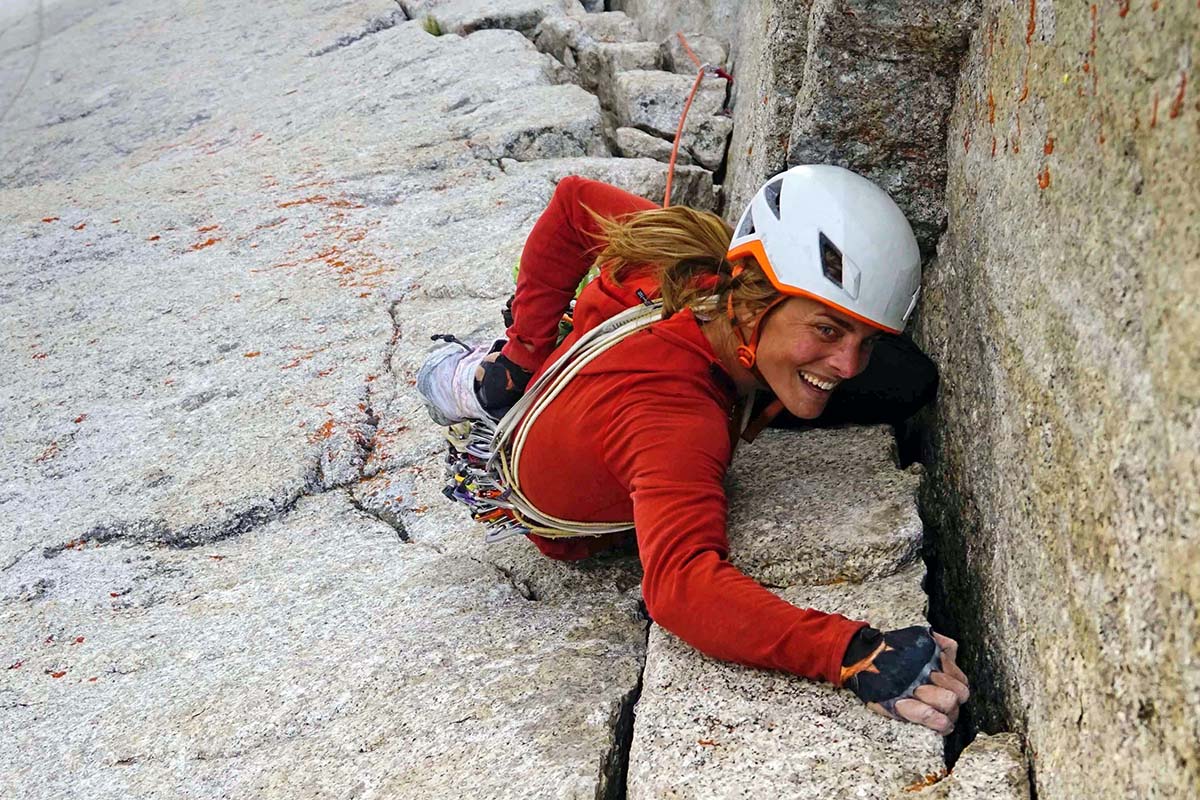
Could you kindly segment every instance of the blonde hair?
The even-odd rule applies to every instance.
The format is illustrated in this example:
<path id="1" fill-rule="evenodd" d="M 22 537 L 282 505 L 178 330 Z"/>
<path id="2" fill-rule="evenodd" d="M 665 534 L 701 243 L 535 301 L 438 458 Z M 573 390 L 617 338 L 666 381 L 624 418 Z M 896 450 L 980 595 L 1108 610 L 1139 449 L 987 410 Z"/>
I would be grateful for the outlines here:
<path id="1" fill-rule="evenodd" d="M 717 215 L 683 206 L 673 207 L 640 211 L 613 218 L 604 217 L 588 208 L 599 227 L 600 249 L 594 263 L 618 285 L 625 278 L 649 275 L 656 279 L 662 298 L 664 319 L 688 307 L 701 315 L 725 308 L 731 292 L 734 305 L 752 317 L 778 297 L 778 293 L 754 258 L 739 259 L 741 269 L 735 277 L 733 266 L 725 257 L 732 237 L 732 228 Z M 707 276 L 716 276 L 716 284 L 701 279 Z M 715 304 L 707 298 L 718 297 Z"/>

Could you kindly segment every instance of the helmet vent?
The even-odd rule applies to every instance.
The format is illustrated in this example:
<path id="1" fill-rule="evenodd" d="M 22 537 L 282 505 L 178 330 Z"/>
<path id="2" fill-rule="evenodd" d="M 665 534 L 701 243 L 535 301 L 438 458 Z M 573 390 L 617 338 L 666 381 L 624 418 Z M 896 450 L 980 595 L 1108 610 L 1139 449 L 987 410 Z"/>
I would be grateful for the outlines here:
<path id="1" fill-rule="evenodd" d="M 843 258 L 840 251 L 822 232 L 819 236 L 819 244 L 821 257 L 822 271 L 825 277 L 839 287 L 843 287 Z"/>
<path id="2" fill-rule="evenodd" d="M 780 202 L 780 197 L 783 180 L 776 180 L 764 186 L 763 189 L 764 199 L 768 207 L 772 212 L 778 221 L 781 217 Z"/>
<path id="3" fill-rule="evenodd" d="M 735 234 L 737 238 L 740 238 L 751 235 L 755 233 L 755 227 L 752 213 L 748 211 L 744 216 L 738 230 Z"/>

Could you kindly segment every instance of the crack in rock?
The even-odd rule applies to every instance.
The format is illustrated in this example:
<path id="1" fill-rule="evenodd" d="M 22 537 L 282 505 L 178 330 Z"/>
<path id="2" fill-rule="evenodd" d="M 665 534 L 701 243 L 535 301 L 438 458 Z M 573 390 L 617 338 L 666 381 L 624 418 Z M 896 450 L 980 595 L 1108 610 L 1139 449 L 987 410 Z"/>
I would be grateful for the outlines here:
<path id="1" fill-rule="evenodd" d="M 308 57 L 318 57 L 349 46 L 369 36 L 389 29 L 409 19 L 402 6 L 388 15 L 371 19 L 361 31 L 357 33 L 344 35 L 325 47 L 308 53 Z"/>
<path id="2" fill-rule="evenodd" d="M 649 647 L 650 623 L 642 603 L 641 615 L 644 621 L 644 640 L 639 670 L 635 686 L 620 699 L 616 715 L 613 720 L 613 745 L 602 761 L 596 797 L 600 800 L 625 800 L 628 792 L 628 772 L 634 733 L 636 705 L 641 697 Z"/>

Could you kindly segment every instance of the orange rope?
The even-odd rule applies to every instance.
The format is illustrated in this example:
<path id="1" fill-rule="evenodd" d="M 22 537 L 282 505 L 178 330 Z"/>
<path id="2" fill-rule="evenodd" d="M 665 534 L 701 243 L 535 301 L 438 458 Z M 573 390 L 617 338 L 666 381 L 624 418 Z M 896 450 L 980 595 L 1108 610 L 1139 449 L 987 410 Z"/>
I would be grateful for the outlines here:
<path id="1" fill-rule="evenodd" d="M 701 63 L 699 59 L 690 46 L 682 32 L 676 32 L 676 36 L 683 47 L 686 53 L 698 68 L 698 73 L 684 105 L 675 135 L 667 173 L 663 208 L 670 207 L 671 192 L 678 151 L 681 141 L 686 119 L 695 96 L 704 78 L 709 72 L 710 68 Z M 711 71 L 717 76 L 723 78 L 728 82 L 732 83 L 732 76 L 720 68 Z"/>
<path id="2" fill-rule="evenodd" d="M 699 70 L 690 92 L 687 97 L 678 125 L 668 166 L 663 207 L 667 209 L 670 205 L 671 190 L 676 161 L 687 115 L 697 92 L 705 76 L 704 68 Z"/>

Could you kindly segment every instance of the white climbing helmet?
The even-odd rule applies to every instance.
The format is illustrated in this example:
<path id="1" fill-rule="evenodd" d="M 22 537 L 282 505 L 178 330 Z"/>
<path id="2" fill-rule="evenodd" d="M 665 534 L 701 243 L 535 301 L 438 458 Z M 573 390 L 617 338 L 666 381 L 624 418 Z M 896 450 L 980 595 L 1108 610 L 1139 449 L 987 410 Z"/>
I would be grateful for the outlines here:
<path id="1" fill-rule="evenodd" d="M 916 306 L 920 281 L 920 253 L 913 231 L 902 211 L 884 190 L 851 170 L 829 165 L 800 165 L 773 177 L 759 189 L 741 216 L 727 254 L 730 261 L 753 255 L 773 285 L 783 294 L 809 297 L 874 327 L 894 334 L 902 331 Z"/>

